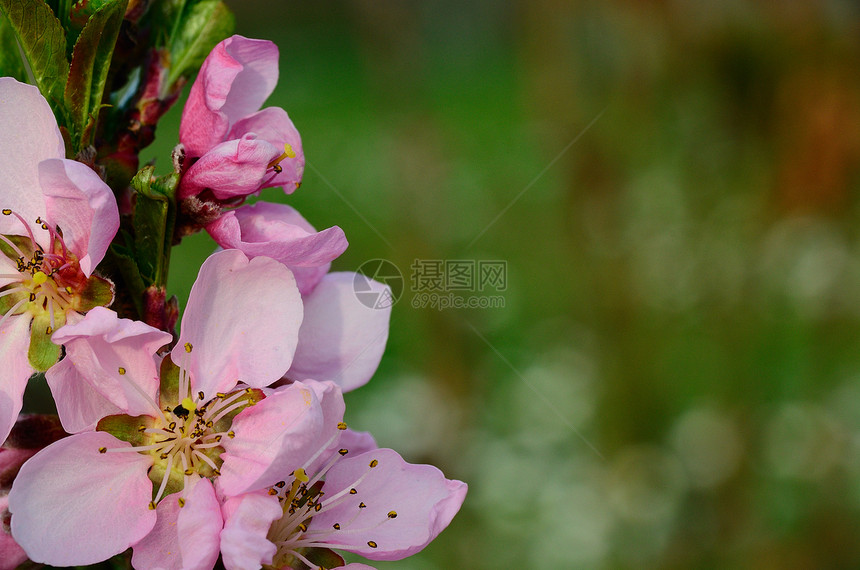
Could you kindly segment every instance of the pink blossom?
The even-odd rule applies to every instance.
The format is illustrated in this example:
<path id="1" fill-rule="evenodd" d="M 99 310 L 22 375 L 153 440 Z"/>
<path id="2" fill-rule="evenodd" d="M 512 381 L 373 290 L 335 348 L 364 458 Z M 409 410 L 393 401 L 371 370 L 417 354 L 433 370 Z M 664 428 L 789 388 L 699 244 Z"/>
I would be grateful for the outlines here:
<path id="1" fill-rule="evenodd" d="M 288 205 L 264 202 L 258 202 L 226 213 L 207 225 L 206 229 L 216 242 L 225 249 L 238 249 L 250 257 L 262 255 L 276 259 L 290 268 L 297 280 L 300 292 L 304 295 L 310 292 L 329 270 L 331 261 L 344 252 L 348 244 L 343 231 L 335 226 L 319 232 L 294 209 Z"/>
<path id="2" fill-rule="evenodd" d="M 119 226 L 118 209 L 112 192 L 96 173 L 83 164 L 65 159 L 64 143 L 52 111 L 36 87 L 5 77 L 0 79 L 0 176 L 3 182 L 0 186 L 0 299 L 0 357 L 4 364 L 0 380 L 0 441 L 5 440 L 21 408 L 23 390 L 30 375 L 36 370 L 47 370 L 59 357 L 60 349 L 49 341 L 51 334 L 65 323 L 80 319 L 80 314 L 94 306 L 110 303 L 113 294 L 108 283 L 91 274 L 104 255 Z"/>
<path id="3" fill-rule="evenodd" d="M 85 381 L 123 413 L 102 418 L 97 431 L 75 434 L 42 450 L 25 465 L 10 494 L 13 536 L 34 561 L 57 565 L 92 564 L 133 546 L 136 568 L 211 568 L 218 555 L 222 525 L 220 501 L 273 486 L 281 476 L 311 462 L 336 436 L 344 408 L 340 389 L 332 383 L 298 382 L 274 390 L 263 388 L 281 377 L 291 364 L 302 316 L 302 303 L 292 274 L 281 263 L 262 257 L 250 260 L 239 251 L 229 250 L 214 254 L 202 266 L 183 318 L 176 348 L 159 363 L 159 381 L 152 381 L 154 355 L 149 347 L 134 355 L 107 343 L 148 334 L 141 324 L 119 319 L 110 322 L 102 311 L 92 312 L 64 332 L 72 349 L 67 358 L 78 382 Z"/>
<path id="4" fill-rule="evenodd" d="M 186 151 L 185 161 L 190 164 L 181 181 L 178 197 L 184 199 L 208 190 L 216 200 L 241 199 L 266 187 L 281 186 L 289 194 L 299 186 L 304 168 L 304 157 L 299 134 L 286 112 L 278 107 L 259 109 L 273 91 L 278 80 L 278 49 L 272 42 L 235 35 L 219 43 L 205 60 L 191 90 L 181 118 L 180 139 Z"/>
<path id="5" fill-rule="evenodd" d="M 315 567 L 312 561 L 314 549 L 337 549 L 349 551 L 374 560 L 399 560 L 420 551 L 448 525 L 461 506 L 467 490 L 466 483 L 446 479 L 440 471 L 433 466 L 408 464 L 393 450 L 380 448 L 353 455 L 349 441 L 340 441 L 338 449 L 332 451 L 310 470 L 302 469 L 292 472 L 265 494 L 260 491 L 230 498 L 223 507 L 224 529 L 221 533 L 221 552 L 227 569 L 259 568 L 263 563 L 278 568 L 289 568 L 300 562 Z"/>
<path id="6" fill-rule="evenodd" d="M 335 227 L 318 232 L 294 209 L 287 205 L 259 202 L 224 214 L 206 228 L 220 246 L 240 250 L 250 257 L 261 255 L 271 257 L 288 266 L 296 278 L 304 302 L 305 314 L 293 363 L 286 377 L 296 380 L 309 379 L 334 381 L 346 392 L 366 384 L 379 365 L 388 337 L 391 306 L 370 308 L 357 299 L 355 282 L 358 278 L 362 286 L 381 295 L 391 294 L 387 286 L 351 272 L 328 273 L 331 261 L 342 253 L 348 244 L 340 228 Z"/>

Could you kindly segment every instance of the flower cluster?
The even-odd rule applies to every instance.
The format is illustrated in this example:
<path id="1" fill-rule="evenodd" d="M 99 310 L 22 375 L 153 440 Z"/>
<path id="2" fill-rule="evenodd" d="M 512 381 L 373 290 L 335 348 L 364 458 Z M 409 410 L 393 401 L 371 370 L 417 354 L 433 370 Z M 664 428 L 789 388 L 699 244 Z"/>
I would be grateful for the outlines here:
<path id="1" fill-rule="evenodd" d="M 407 464 L 394 450 L 378 448 L 371 435 L 347 428 L 343 393 L 367 384 L 381 360 L 388 335 L 390 309 L 366 307 L 355 298 L 352 273 L 330 272 L 330 265 L 348 246 L 339 227 L 317 231 L 292 207 L 268 202 L 243 203 L 270 186 L 294 192 L 301 182 L 305 159 L 298 131 L 281 107 L 260 108 L 278 83 L 278 49 L 271 42 L 232 36 L 216 44 L 200 68 L 183 112 L 173 174 L 158 180 L 147 166 L 130 181 L 115 165 L 156 108 L 162 113 L 170 98 L 146 99 L 155 84 L 173 89 L 166 66 L 156 74 L 149 59 L 131 118 L 137 126 L 114 138 L 93 135 L 89 149 L 66 148 L 99 129 L 75 130 L 56 122 L 59 115 L 38 88 L 8 77 L 0 78 L 0 325 L 0 441 L 7 441 L 0 451 L 0 570 L 27 560 L 58 566 L 92 565 L 131 550 L 131 564 L 137 569 L 244 569 L 369 568 L 365 564 L 346 564 L 337 551 L 348 551 L 372 560 L 397 560 L 420 551 L 450 523 L 465 498 L 466 484 L 446 478 L 435 466 Z M 165 298 L 166 251 L 184 235 L 205 229 L 222 248 L 203 262 L 175 332 L 176 301 Z M 52 437 L 28 446 L 19 442 L 35 424 L 20 414 L 26 382 L 40 372 L 50 387 L 62 431 L 52 422 Z M 369 286 L 384 295 L 386 285 L 370 282 Z"/>

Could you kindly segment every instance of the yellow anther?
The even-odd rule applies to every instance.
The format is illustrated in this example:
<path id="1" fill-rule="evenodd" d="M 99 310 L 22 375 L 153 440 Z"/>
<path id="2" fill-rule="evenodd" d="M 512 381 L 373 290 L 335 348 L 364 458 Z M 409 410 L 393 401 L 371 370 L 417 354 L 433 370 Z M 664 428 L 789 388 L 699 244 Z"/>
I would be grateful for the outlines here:
<path id="1" fill-rule="evenodd" d="M 369 465 L 370 468 L 374 468 L 378 465 L 378 461 L 375 459 L 371 461 Z"/>
<path id="2" fill-rule="evenodd" d="M 295 152 L 289 143 L 284 143 L 284 152 L 279 156 L 273 160 L 268 164 L 268 167 L 273 169 L 277 173 L 281 173 L 283 169 L 280 165 L 280 163 L 287 158 L 295 158 L 296 154 Z"/>
<path id="3" fill-rule="evenodd" d="M 107 450 L 106 447 L 100 447 L 98 450 L 100 454 L 102 454 L 106 453 Z"/>
<path id="4" fill-rule="evenodd" d="M 347 424 L 343 422 L 341 422 L 337 425 L 337 429 L 342 431 L 347 429 Z"/>
<path id="5" fill-rule="evenodd" d="M 48 280 L 48 276 L 42 271 L 38 271 L 33 274 L 32 280 L 34 284 L 39 285 L 43 284 Z"/>
<path id="6" fill-rule="evenodd" d="M 184 346 L 185 350 L 187 353 L 191 353 L 193 349 L 193 345 L 189 342 L 186 342 Z"/>
<path id="7" fill-rule="evenodd" d="M 178 500 L 179 507 L 182 508 L 185 506 L 186 502 L 184 498 L 180 497 Z"/>
<path id="8" fill-rule="evenodd" d="M 377 548 L 377 543 L 373 541 L 368 541 L 367 543 L 369 547 L 373 548 Z"/>
<path id="9" fill-rule="evenodd" d="M 65 290 L 68 294 L 72 294 L 73 292 L 73 290 L 71 286 L 67 286 L 66 285 Z"/>
<path id="10" fill-rule="evenodd" d="M 12 210 L 7 208 L 2 210 L 2 214 L 8 216 L 12 214 Z"/>
<path id="11" fill-rule="evenodd" d="M 396 511 L 393 511 L 393 510 L 388 513 L 388 518 L 393 519 L 397 517 L 397 515 Z"/>
<path id="12" fill-rule="evenodd" d="M 126 373 L 126 369 L 123 367 L 119 367 L 118 369 L 118 373 L 121 375 L 125 375 Z"/>
<path id="13" fill-rule="evenodd" d="M 156 503 L 151 501 L 148 506 L 149 510 L 155 510 L 156 508 Z"/>

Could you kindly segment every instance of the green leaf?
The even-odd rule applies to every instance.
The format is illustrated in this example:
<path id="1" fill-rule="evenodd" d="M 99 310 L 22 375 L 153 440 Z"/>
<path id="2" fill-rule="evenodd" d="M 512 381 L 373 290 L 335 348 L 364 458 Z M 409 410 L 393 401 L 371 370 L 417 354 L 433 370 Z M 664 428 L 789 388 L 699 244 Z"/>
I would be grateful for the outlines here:
<path id="1" fill-rule="evenodd" d="M 27 76 L 26 69 L 23 62 L 14 33 L 8 22 L 4 19 L 0 17 L 0 76 L 12 77 L 22 82 L 27 82 Z"/>
<path id="2" fill-rule="evenodd" d="M 51 341 L 51 336 L 54 331 L 65 324 L 65 317 L 63 313 L 55 313 L 55 321 L 52 328 L 50 316 L 46 313 L 35 316 L 31 324 L 28 358 L 31 365 L 37 371 L 46 371 L 58 361 L 60 356 L 60 347 Z"/>
<path id="3" fill-rule="evenodd" d="M 230 35 L 235 27 L 234 16 L 221 0 L 205 0 L 185 8 L 180 27 L 170 39 L 170 53 L 172 58 L 166 86 L 170 87 L 183 76 L 188 77 L 197 71 L 216 44 Z"/>
<path id="4" fill-rule="evenodd" d="M 105 4 L 93 14 L 83 29 L 74 47 L 68 81 L 65 88 L 65 100 L 73 130 L 75 151 L 79 151 L 89 144 L 102 103 L 103 95 L 113 52 L 127 6 L 128 0 L 115 0 Z"/>
<path id="5" fill-rule="evenodd" d="M 108 249 L 107 264 L 113 266 L 121 276 L 125 287 L 120 289 L 125 294 L 125 298 L 133 303 L 138 315 L 142 314 L 143 310 L 143 293 L 146 287 L 140 274 L 132 253 L 128 248 L 115 243 Z"/>
<path id="6" fill-rule="evenodd" d="M 69 64 L 65 54 L 65 33 L 59 21 L 43 0 L 0 0 L 0 12 L 9 24 L 28 62 L 37 86 L 50 104 L 60 124 L 65 122 L 66 114 L 63 95 L 69 72 Z"/>
<path id="7" fill-rule="evenodd" d="M 166 282 L 175 218 L 175 203 L 173 199 L 179 179 L 178 174 L 173 173 L 157 179 L 153 178 L 154 166 L 145 166 L 132 180 L 131 185 L 136 191 L 133 225 L 134 229 L 134 244 L 135 258 L 141 275 L 146 285 L 166 286 Z"/>

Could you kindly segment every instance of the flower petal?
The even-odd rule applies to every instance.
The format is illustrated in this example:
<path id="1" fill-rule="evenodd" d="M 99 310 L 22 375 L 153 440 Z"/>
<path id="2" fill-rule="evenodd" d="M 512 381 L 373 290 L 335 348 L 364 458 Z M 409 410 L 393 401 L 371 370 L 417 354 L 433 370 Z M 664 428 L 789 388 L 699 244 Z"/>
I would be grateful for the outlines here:
<path id="1" fill-rule="evenodd" d="M 0 187 L 0 208 L 11 208 L 31 224 L 37 217 L 45 215 L 44 199 L 39 189 L 38 164 L 45 159 L 65 157 L 65 147 L 54 116 L 47 102 L 36 87 L 21 83 L 12 78 L 2 77 L 0 81 L 0 178 L 4 183 Z M 15 216 L 2 216 L 0 220 L 0 234 L 27 234 Z"/>
<path id="2" fill-rule="evenodd" d="M 63 362 L 69 361 L 71 366 L 54 367 L 46 374 L 53 387 L 63 383 L 67 374 L 73 386 L 77 386 L 82 392 L 67 400 L 61 400 L 58 393 L 54 394 L 64 429 L 75 431 L 87 428 L 102 417 L 94 417 L 108 408 L 104 405 L 86 401 L 89 390 L 81 385 L 81 381 L 89 384 L 89 388 L 99 393 L 110 403 L 129 415 L 158 415 L 157 398 L 159 383 L 155 354 L 158 349 L 171 341 L 171 335 L 141 322 L 118 318 L 114 311 L 101 307 L 95 307 L 79 322 L 62 327 L 51 337 L 54 342 L 65 346 L 66 356 Z M 67 391 L 74 388 L 63 387 Z"/>
<path id="3" fill-rule="evenodd" d="M 309 379 L 334 381 L 346 392 L 366 384 L 378 367 L 387 341 L 391 309 L 389 305 L 382 308 L 371 308 L 362 303 L 356 296 L 354 285 L 355 273 L 337 272 L 326 275 L 313 291 L 304 298 L 305 318 L 299 333 L 299 340 L 292 366 L 287 373 L 288 378 L 298 380 Z M 388 287 L 359 275 L 364 283 L 380 295 L 387 295 Z"/>
<path id="4" fill-rule="evenodd" d="M 133 547 L 132 563 L 135 568 L 169 570 L 210 570 L 218 559 L 219 551 L 219 537 L 222 527 L 222 521 L 219 503 L 212 485 L 208 479 L 197 477 L 190 479 L 183 492 L 169 495 L 161 500 L 156 508 L 157 520 L 151 532 Z M 181 496 L 185 502 L 184 507 L 180 507 L 178 500 Z"/>
<path id="5" fill-rule="evenodd" d="M 358 491 L 340 498 L 336 506 L 313 517 L 309 526 L 310 530 L 331 529 L 333 524 L 340 523 L 343 531 L 330 534 L 326 541 L 335 544 L 351 546 L 345 549 L 374 560 L 398 560 L 420 551 L 444 529 L 458 511 L 465 497 L 467 487 L 465 483 L 446 479 L 435 466 L 407 464 L 394 450 L 378 449 L 350 458 L 345 458 L 334 465 L 327 474 L 323 490 L 330 498 L 343 489 L 354 488 Z M 366 506 L 360 509 L 360 502 Z"/>
<path id="6" fill-rule="evenodd" d="M 232 424 L 235 438 L 222 440 L 223 447 L 220 483 L 225 495 L 232 496 L 273 485 L 295 469 L 307 466 L 318 452 L 323 452 L 339 435 L 337 425 L 343 418 L 344 404 L 340 390 L 333 383 L 297 382 L 278 389 L 257 405 L 247 408 L 237 415 Z"/>
<path id="7" fill-rule="evenodd" d="M 39 165 L 39 178 L 46 204 L 46 217 L 49 223 L 59 226 L 63 233 L 63 239 L 70 250 L 78 256 L 81 269 L 87 277 L 102 259 L 119 227 L 119 215 L 117 203 L 112 191 L 92 169 L 79 162 L 63 159 L 43 160 Z"/>
<path id="8" fill-rule="evenodd" d="M 278 47 L 270 41 L 251 39 L 235 35 L 217 44 L 204 62 L 189 94 L 188 100 L 183 111 L 180 128 L 180 139 L 190 156 L 199 157 L 223 139 L 233 123 L 259 109 L 274 89 L 278 78 Z"/>
<path id="9" fill-rule="evenodd" d="M 258 139 L 266 140 L 282 152 L 288 154 L 279 163 L 282 170 L 266 183 L 266 187 L 282 186 L 286 194 L 294 192 L 300 185 L 302 179 L 305 163 L 305 158 L 299 133 L 285 110 L 279 107 L 268 107 L 246 117 L 237 122 L 230 131 L 228 138 L 239 138 L 249 133 L 253 133 Z"/>
<path id="10" fill-rule="evenodd" d="M 250 257 L 265 256 L 273 258 L 288 266 L 296 278 L 300 292 L 304 295 L 310 292 L 328 271 L 331 261 L 345 251 L 348 243 L 342 230 L 336 226 L 318 232 L 293 208 L 283 204 L 258 202 L 253 205 L 247 205 L 226 213 L 207 226 L 207 230 L 216 242 L 225 249 L 238 249 Z"/>
<path id="11" fill-rule="evenodd" d="M 114 449 L 131 446 L 104 432 L 87 432 L 62 439 L 46 447 L 23 465 L 9 495 L 13 535 L 32 560 L 56 566 L 69 566 L 94 564 L 122 552 L 149 533 L 156 521 L 156 513 L 146 507 L 151 500 L 152 484 L 146 473 L 153 463 L 151 457 L 133 452 L 115 452 L 99 453 L 100 448 Z"/>
<path id="12" fill-rule="evenodd" d="M 303 312 L 301 300 L 294 278 L 287 268 L 272 259 L 260 257 L 249 260 L 241 251 L 225 250 L 211 255 L 203 264 L 190 294 L 188 304 L 182 319 L 180 340 L 170 356 L 175 363 L 189 371 L 194 392 L 203 391 L 209 395 L 230 390 L 239 380 L 253 387 L 265 386 L 279 379 L 291 364 Z"/>
<path id="13" fill-rule="evenodd" d="M 0 570 L 14 570 L 28 558 L 25 552 L 17 543 L 6 528 L 0 527 Z M 8 495 L 0 495 L 0 519 L 6 520 L 8 513 Z"/>
<path id="14" fill-rule="evenodd" d="M 272 523 L 284 515 L 278 498 L 262 490 L 229 498 L 221 508 L 225 522 L 221 535 L 221 551 L 225 567 L 229 570 L 240 570 L 248 568 L 258 568 L 264 564 L 270 564 L 277 548 L 272 542 L 267 539 L 267 534 Z"/>
<path id="15" fill-rule="evenodd" d="M 56 404 L 59 418 L 64 431 L 72 434 L 94 430 L 99 420 L 110 415 L 120 414 L 124 411 L 94 388 L 75 368 L 70 358 L 64 358 L 48 370 L 45 375 L 53 398 Z"/>
<path id="16" fill-rule="evenodd" d="M 28 315 L 9 316 L 5 323 L 0 324 L 0 360 L 3 364 L 3 370 L 0 374 L 0 442 L 5 442 L 15 422 L 22 407 L 24 390 L 30 377 L 34 373 L 27 356 L 30 339 L 29 328 L 31 320 Z"/>
<path id="17" fill-rule="evenodd" d="M 268 165 L 281 154 L 281 149 L 264 140 L 253 138 L 253 134 L 237 139 L 229 140 L 213 147 L 189 168 L 182 178 L 177 198 L 182 199 L 198 194 L 205 189 L 210 189 L 217 199 L 224 200 L 251 195 L 259 191 L 273 175 Z"/>

